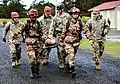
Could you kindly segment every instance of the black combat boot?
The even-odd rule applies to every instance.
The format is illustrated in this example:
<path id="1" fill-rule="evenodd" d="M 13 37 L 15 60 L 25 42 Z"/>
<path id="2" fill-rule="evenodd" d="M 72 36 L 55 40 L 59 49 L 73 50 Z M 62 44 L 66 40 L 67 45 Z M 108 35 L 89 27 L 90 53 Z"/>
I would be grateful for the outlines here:
<path id="1" fill-rule="evenodd" d="M 66 72 L 70 73 L 71 72 L 70 67 L 68 62 L 66 65 L 65 63 L 65 68 Z"/>
<path id="2" fill-rule="evenodd" d="M 31 79 L 35 79 L 36 77 L 35 70 L 32 66 L 31 69 L 31 73 L 32 71 L 31 75 Z"/>
<path id="3" fill-rule="evenodd" d="M 40 74 L 39 73 L 39 66 L 37 67 L 36 68 L 35 74 L 36 78 L 41 78 Z"/>
<path id="4" fill-rule="evenodd" d="M 75 78 L 76 76 L 75 68 L 76 67 L 72 66 L 70 68 L 72 76 L 72 78 Z"/>

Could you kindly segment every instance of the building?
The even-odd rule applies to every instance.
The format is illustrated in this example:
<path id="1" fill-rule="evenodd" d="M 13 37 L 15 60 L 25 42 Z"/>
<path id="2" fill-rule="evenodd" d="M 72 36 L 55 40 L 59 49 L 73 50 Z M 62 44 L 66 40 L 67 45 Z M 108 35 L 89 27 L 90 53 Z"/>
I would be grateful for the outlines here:
<path id="1" fill-rule="evenodd" d="M 105 18 L 108 19 L 109 18 L 111 22 L 110 28 L 111 27 L 113 29 L 120 30 L 120 0 L 118 0 L 116 1 L 106 2 L 99 5 L 95 7 L 88 10 L 88 11 L 99 10 L 101 15 Z M 91 13 L 91 15 L 92 15 L 92 14 Z"/>

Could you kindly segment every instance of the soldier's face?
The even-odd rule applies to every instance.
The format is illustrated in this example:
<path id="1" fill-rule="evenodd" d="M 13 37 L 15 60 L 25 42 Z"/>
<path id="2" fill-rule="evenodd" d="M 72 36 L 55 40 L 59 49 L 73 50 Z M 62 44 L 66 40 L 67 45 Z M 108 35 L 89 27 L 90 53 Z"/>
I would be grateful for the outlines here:
<path id="1" fill-rule="evenodd" d="M 99 15 L 99 13 L 97 12 L 92 14 L 94 15 L 92 16 L 94 16 L 98 17 Z"/>
<path id="2" fill-rule="evenodd" d="M 18 17 L 17 16 L 15 19 L 14 17 L 14 20 L 17 24 L 19 21 Z"/>
<path id="3" fill-rule="evenodd" d="M 101 15 L 97 12 L 94 12 L 93 15 L 93 19 L 95 20 Z"/>
<path id="4" fill-rule="evenodd" d="M 61 15 L 63 11 L 61 10 L 57 10 L 57 14 Z"/>
<path id="5" fill-rule="evenodd" d="M 79 13 L 73 13 L 72 16 L 75 20 L 76 19 L 79 17 Z"/>

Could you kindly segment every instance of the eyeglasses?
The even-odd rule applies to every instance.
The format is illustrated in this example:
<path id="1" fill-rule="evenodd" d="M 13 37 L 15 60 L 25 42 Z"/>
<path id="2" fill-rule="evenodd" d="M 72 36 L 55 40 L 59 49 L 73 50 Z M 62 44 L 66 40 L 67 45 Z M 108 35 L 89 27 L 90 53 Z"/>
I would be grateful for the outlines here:
<path id="1" fill-rule="evenodd" d="M 99 13 L 93 13 L 93 15 L 97 15 Z"/>
<path id="2" fill-rule="evenodd" d="M 74 15 L 79 15 L 79 13 L 71 13 Z"/>

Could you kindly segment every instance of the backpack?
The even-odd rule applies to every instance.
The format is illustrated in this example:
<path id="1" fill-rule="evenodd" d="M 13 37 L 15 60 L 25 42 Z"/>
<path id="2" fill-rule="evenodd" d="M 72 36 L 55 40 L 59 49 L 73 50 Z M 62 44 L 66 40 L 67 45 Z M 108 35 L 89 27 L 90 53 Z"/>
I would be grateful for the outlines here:
<path id="1" fill-rule="evenodd" d="M 65 33 L 69 32 L 68 31 L 69 25 L 70 27 L 71 20 L 69 19 L 66 24 L 66 32 Z M 83 28 L 82 23 L 81 19 L 78 19 L 78 21 L 80 28 L 80 33 L 82 30 L 82 26 Z M 80 36 L 80 41 L 82 39 L 82 35 L 80 34 L 79 38 Z"/>

